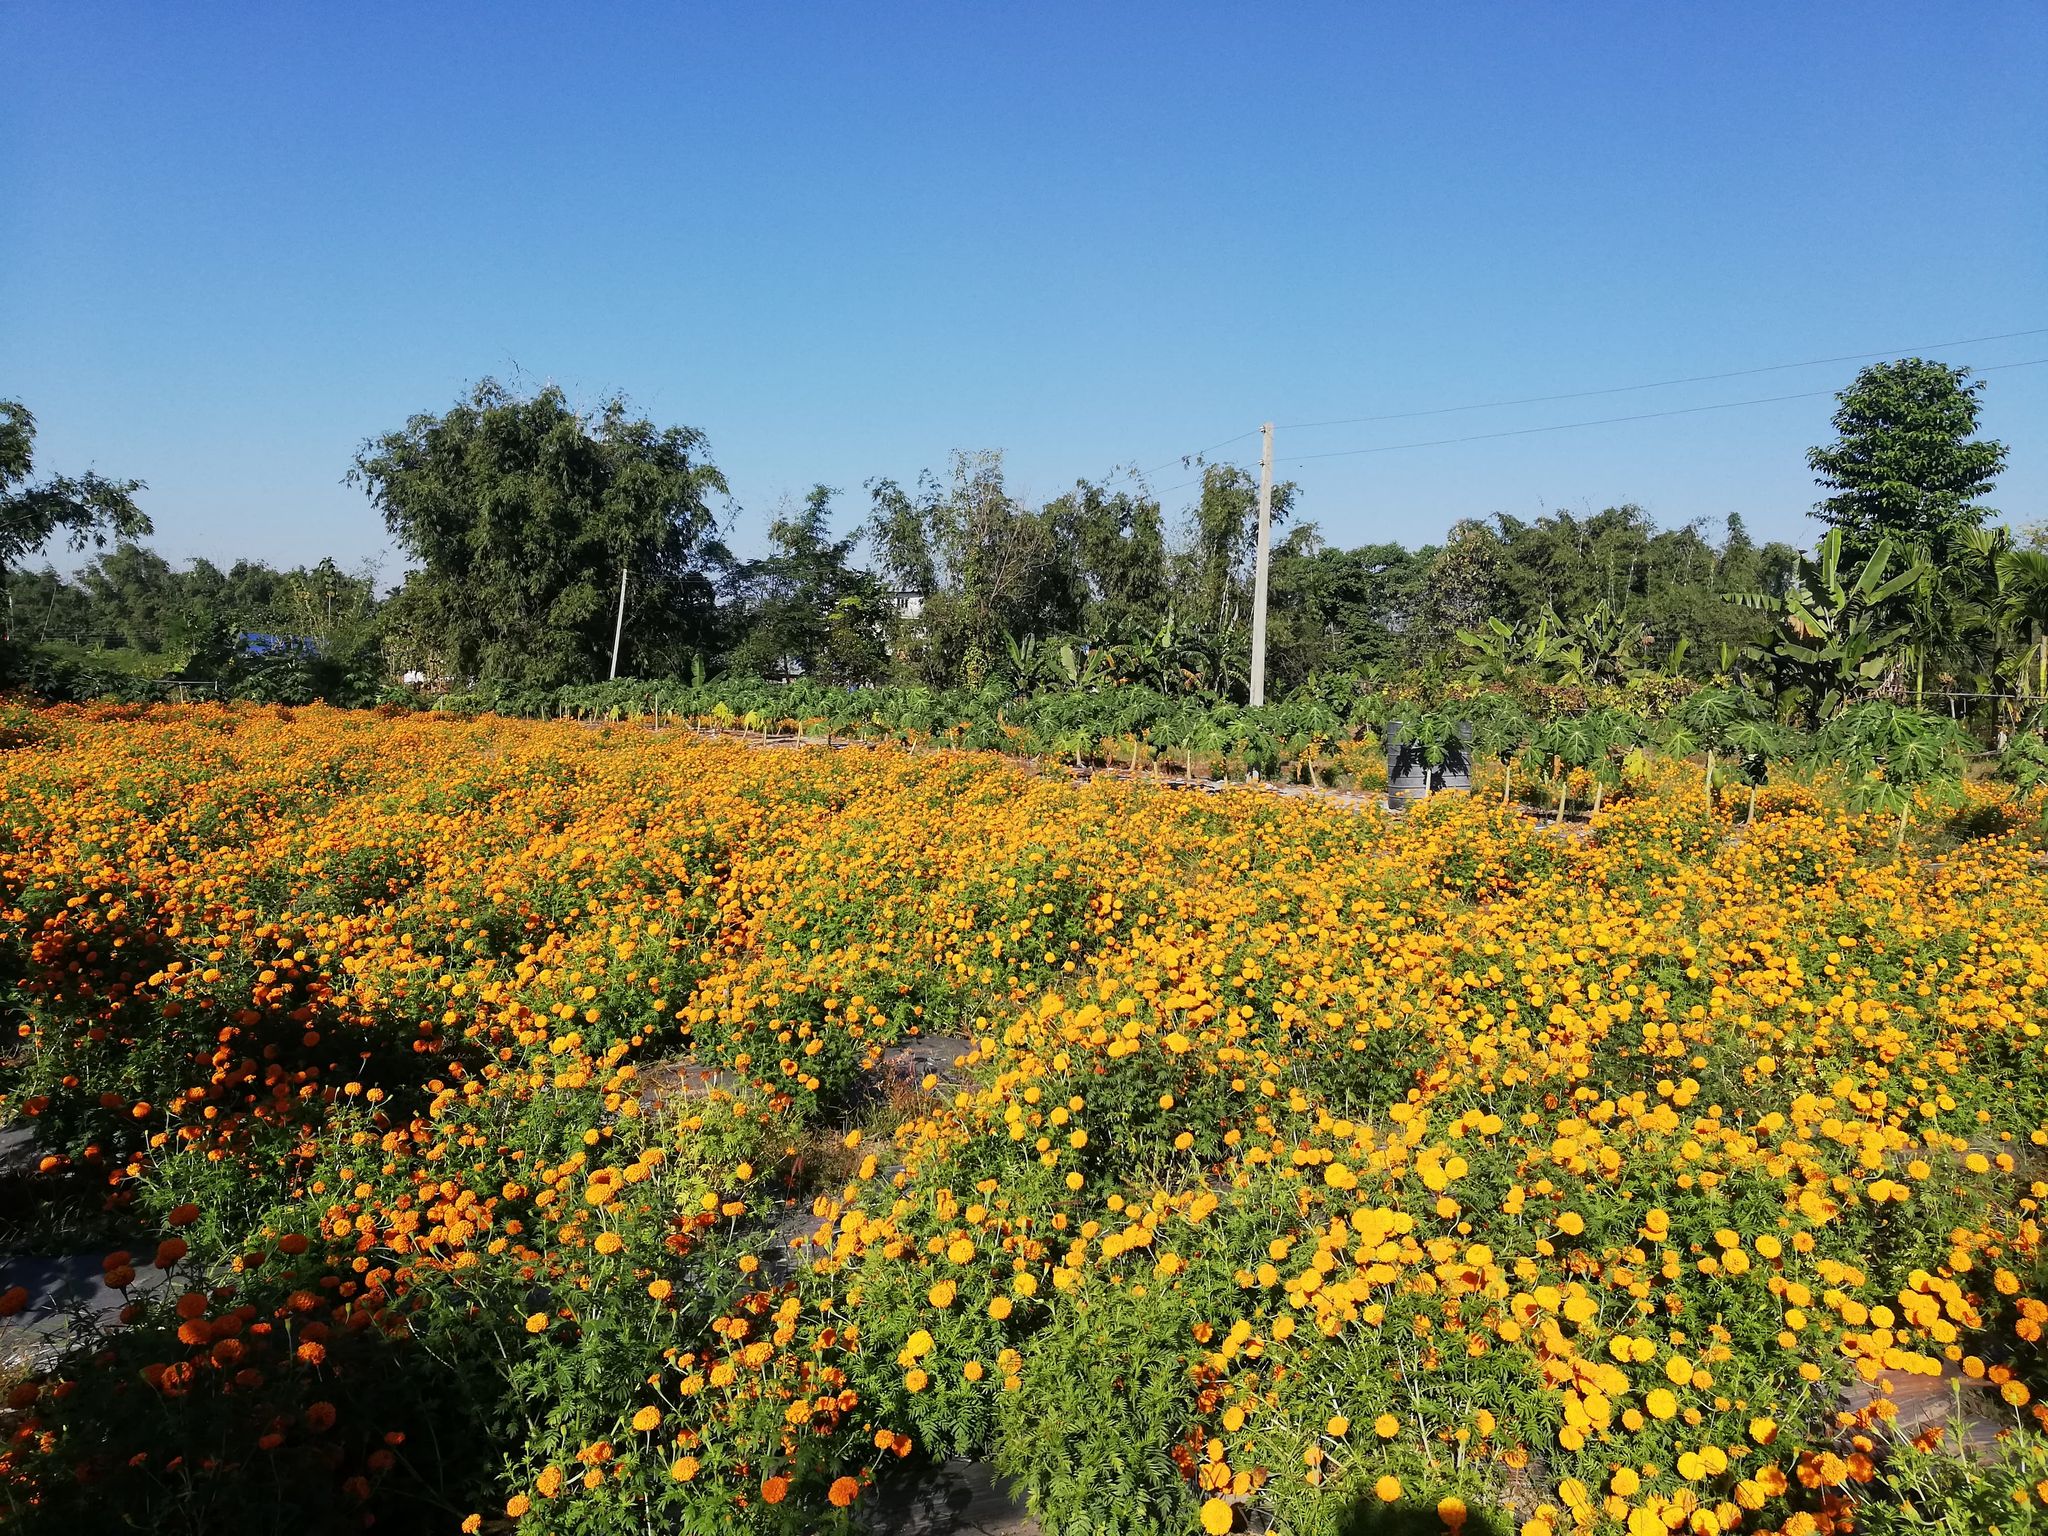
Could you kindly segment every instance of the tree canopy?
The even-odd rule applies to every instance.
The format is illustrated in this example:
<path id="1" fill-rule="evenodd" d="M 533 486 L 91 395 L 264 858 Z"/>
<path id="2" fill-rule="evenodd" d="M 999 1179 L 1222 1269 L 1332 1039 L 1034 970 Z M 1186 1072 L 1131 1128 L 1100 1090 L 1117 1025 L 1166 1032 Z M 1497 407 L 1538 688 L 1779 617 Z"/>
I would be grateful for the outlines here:
<path id="1" fill-rule="evenodd" d="M 1833 492 L 1817 505 L 1817 517 L 1843 532 L 1846 554 L 1867 557 L 1884 540 L 1925 550 L 1939 562 L 1962 533 L 1980 526 L 1989 510 L 1974 499 L 1988 492 L 2008 458 L 2005 444 L 1976 438 L 1984 381 L 1970 382 L 1970 370 L 1918 358 L 1906 358 L 1866 367 L 1840 396 L 1833 422 L 1838 435 L 1835 443 L 1810 450 L 1807 458 L 1821 486 Z"/>
<path id="2" fill-rule="evenodd" d="M 33 484 L 35 424 L 32 413 L 18 401 L 0 400 L 0 573 L 4 573 L 63 530 L 73 551 L 92 545 L 103 547 L 111 540 L 143 538 L 152 531 L 150 522 L 132 498 L 144 486 L 140 480 L 111 480 L 89 471 L 79 476 L 57 475 Z"/>
<path id="3" fill-rule="evenodd" d="M 525 397 L 488 378 L 445 413 L 416 415 L 402 429 L 368 441 L 358 452 L 349 478 L 366 489 L 401 548 L 420 564 L 395 598 L 394 629 L 415 652 L 409 662 L 430 673 L 542 686 L 601 677 L 609 661 L 616 595 L 622 571 L 629 585 L 624 671 L 684 668 L 712 639 L 716 590 L 706 567 L 726 561 L 709 498 L 727 492 L 701 431 L 634 418 L 621 398 L 606 399 L 592 415 L 579 415 L 554 385 Z"/>

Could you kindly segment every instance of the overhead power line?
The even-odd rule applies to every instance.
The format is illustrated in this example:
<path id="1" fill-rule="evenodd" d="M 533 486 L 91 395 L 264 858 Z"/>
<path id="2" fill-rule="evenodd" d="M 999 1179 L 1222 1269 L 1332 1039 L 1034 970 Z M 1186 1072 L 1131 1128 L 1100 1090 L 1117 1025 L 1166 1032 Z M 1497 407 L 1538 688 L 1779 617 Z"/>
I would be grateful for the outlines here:
<path id="1" fill-rule="evenodd" d="M 1937 351 L 2004 340 L 2048 334 L 2048 327 L 1931 344 L 1762 366 L 1722 372 L 1540 396 L 1480 402 L 1424 409 L 1297 423 L 1280 423 L 1277 430 L 1300 430 L 1406 419 L 1588 398 L 1696 383 L 1720 381 L 1804 368 Z"/>
<path id="2" fill-rule="evenodd" d="M 1497 431 L 1449 438 L 1329 451 L 1290 458 L 1282 462 L 1296 464 L 1333 457 L 1356 456 L 1586 428 L 1836 395 L 1837 391 L 1826 389 L 1604 418 Z M 2037 366 L 2048 363 L 2048 357 L 1990 366 L 1975 371 L 1986 372 Z"/>
<path id="3" fill-rule="evenodd" d="M 1143 475 L 1149 475 L 1177 464 L 1184 464 L 1223 447 L 1229 446 L 1259 434 L 1261 429 L 1255 428 L 1238 435 L 1173 458 L 1150 469 L 1139 471 Z"/>
<path id="4" fill-rule="evenodd" d="M 1277 430 L 1307 430 L 1333 426 L 1404 420 L 1489 409 L 1589 398 L 1819 366 L 1943 350 L 1998 341 L 2048 335 L 2048 327 L 2044 327 L 1914 347 L 1902 347 L 1658 381 L 1547 395 L 1311 422 L 1282 424 Z M 1817 397 L 1836 392 L 1823 390 L 1547 426 L 1301 456 L 1283 462 L 1294 464 L 1325 457 L 1350 456 L 1418 447 L 1441 446 L 1488 439 L 1627 422 Z M 1177 464 L 1186 465 L 1210 453 L 1256 436 L 1260 429 L 1254 428 L 1138 472 L 1145 477 Z M 1992 365 L 1973 370 L 1979 373 L 2039 365 L 2048 358 Z M 1199 478 L 1168 487 L 1162 495 L 1199 482 Z"/>

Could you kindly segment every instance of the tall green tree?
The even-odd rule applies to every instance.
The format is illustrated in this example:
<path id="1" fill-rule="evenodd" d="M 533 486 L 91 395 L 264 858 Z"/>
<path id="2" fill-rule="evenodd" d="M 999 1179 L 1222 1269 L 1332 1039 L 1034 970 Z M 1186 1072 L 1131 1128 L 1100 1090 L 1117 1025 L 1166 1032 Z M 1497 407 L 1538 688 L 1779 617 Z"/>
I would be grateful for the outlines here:
<path id="1" fill-rule="evenodd" d="M 1007 638 L 1071 633 L 1082 617 L 1086 588 L 1072 549 L 1054 516 L 1030 508 L 1008 494 L 1000 452 L 955 453 L 947 481 L 923 474 L 914 494 L 886 478 L 868 483 L 873 506 L 869 529 L 879 560 L 899 599 L 895 649 L 904 670 L 933 687 L 981 681 L 1000 666 Z"/>
<path id="2" fill-rule="evenodd" d="M 745 629 L 729 660 L 734 669 L 784 679 L 800 675 L 832 682 L 861 683 L 876 681 L 887 660 L 878 630 L 881 590 L 876 577 L 850 564 L 859 534 L 836 538 L 831 527 L 832 488 L 819 484 L 809 492 L 802 506 L 774 519 L 769 529 L 770 555 L 743 568 L 739 584 L 746 595 Z"/>
<path id="3" fill-rule="evenodd" d="M 1084 608 L 1081 627 L 1089 633 L 1126 638 L 1137 632 L 1156 631 L 1166 612 L 1166 543 L 1160 502 L 1140 491 L 1085 480 L 1044 508 L 1043 514 L 1070 554 L 1081 582 Z"/>
<path id="4" fill-rule="evenodd" d="M 1455 522 L 1431 558 L 1413 659 L 1420 660 L 1437 653 L 1451 654 L 1459 631 L 1476 629 L 1499 606 L 1504 586 L 1505 551 L 1503 538 L 1484 520 L 1467 518 Z"/>
<path id="5" fill-rule="evenodd" d="M 608 666 L 621 573 L 630 584 L 620 673 L 679 673 L 712 637 L 716 591 L 707 567 L 727 563 L 709 498 L 728 490 L 700 430 L 657 426 L 612 397 L 588 415 L 574 411 L 556 386 L 525 396 L 487 378 L 447 412 L 423 415 L 361 446 L 349 478 L 368 492 L 400 547 L 419 564 L 394 601 L 396 630 L 420 653 L 406 662 L 450 676 L 527 685 L 551 685 L 603 677 Z"/>
<path id="6" fill-rule="evenodd" d="M 89 471 L 81 476 L 58 475 L 33 483 L 36 423 L 30 411 L 18 402 L 0 399 L 0 576 L 62 530 L 72 550 L 105 546 L 113 540 L 142 538 L 152 532 L 149 520 L 134 501 L 134 494 L 144 488 L 140 480 L 111 480 Z"/>
<path id="7" fill-rule="evenodd" d="M 1925 549 L 1936 562 L 1942 561 L 1959 535 L 1980 525 L 1990 510 L 1975 500 L 1988 492 L 2007 461 L 2006 445 L 1977 438 L 1983 381 L 1970 382 L 1969 370 L 1916 357 L 1868 366 L 1840 396 L 1833 422 L 1838 435 L 1835 443 L 1810 450 L 1807 460 L 1821 486 L 1830 492 L 1816 507 L 1820 520 L 1843 533 L 1845 555 L 1857 561 L 1870 555 L 1886 538 L 1901 547 Z"/>
<path id="8" fill-rule="evenodd" d="M 1256 548 L 1258 487 L 1256 476 L 1234 465 L 1210 465 L 1204 469 L 1199 498 L 1190 510 L 1174 560 L 1175 611 L 1190 627 L 1226 633 L 1248 625 Z M 1269 518 L 1275 531 L 1286 523 L 1299 492 L 1296 483 L 1284 481 L 1272 486 Z"/>

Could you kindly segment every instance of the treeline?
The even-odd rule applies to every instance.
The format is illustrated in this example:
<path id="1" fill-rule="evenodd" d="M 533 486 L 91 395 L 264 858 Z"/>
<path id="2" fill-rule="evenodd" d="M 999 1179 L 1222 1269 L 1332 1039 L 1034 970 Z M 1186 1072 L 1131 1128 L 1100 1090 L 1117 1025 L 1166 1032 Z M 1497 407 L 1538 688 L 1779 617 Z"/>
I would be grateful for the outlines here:
<path id="1" fill-rule="evenodd" d="M 33 421 L 19 406 L 0 406 L 0 500 L 10 668 L 34 690 L 59 696 L 136 687 L 107 675 L 159 673 L 263 697 L 361 703 L 426 694 L 527 697 L 619 676 L 1017 692 L 1129 685 L 1172 696 L 1241 704 L 1248 694 L 1257 482 L 1237 466 L 1204 464 L 1190 503 L 1172 512 L 1138 475 L 1111 476 L 1035 505 L 1011 493 L 1000 453 L 963 453 L 909 485 L 879 478 L 851 493 L 821 485 L 770 519 L 763 556 L 741 560 L 728 544 L 737 517 L 703 434 L 637 417 L 618 399 L 581 414 L 552 386 L 526 395 L 486 380 L 456 404 L 363 444 L 350 470 L 411 565 L 401 584 L 381 594 L 371 572 L 170 563 L 146 547 L 135 482 L 29 479 Z M 1866 369 L 1841 397 L 1838 442 L 1811 453 L 1836 554 L 1817 564 L 1783 543 L 1755 544 L 1739 516 L 1663 529 L 1639 507 L 1460 521 L 1438 545 L 1328 544 L 1290 482 L 1274 487 L 1268 694 L 1527 675 L 1547 684 L 1613 686 L 1635 679 L 1739 680 L 1816 719 L 1863 692 L 2040 690 L 2043 619 L 2025 597 L 2033 560 L 1978 501 L 2004 463 L 2004 447 L 1974 438 L 1980 389 L 1964 370 L 1911 359 Z M 101 551 L 70 579 L 21 558 L 60 531 Z"/>
<path id="2" fill-rule="evenodd" d="M 698 434 L 631 419 L 617 402 L 584 419 L 553 389 L 525 399 L 487 383 L 461 405 L 365 446 L 354 470 L 418 569 L 386 595 L 368 571 L 170 562 L 124 537 L 67 579 L 51 565 L 7 571 L 8 632 L 17 647 L 42 648 L 50 682 L 62 663 L 217 680 L 235 671 L 240 635 L 303 640 L 354 701 L 413 673 L 441 688 L 551 688 L 598 680 L 610 672 L 619 578 L 627 583 L 620 675 L 714 675 L 953 688 L 1002 679 L 1048 685 L 1095 677 L 1241 700 L 1248 682 L 1257 483 L 1236 466 L 1206 465 L 1195 500 L 1176 517 L 1137 479 L 1082 484 L 1038 507 L 1009 493 L 999 453 L 964 454 L 910 486 L 879 478 L 853 498 L 822 485 L 771 519 L 763 557 L 736 559 L 711 502 L 725 490 Z M 1495 617 L 1516 626 L 1554 613 L 1629 616 L 1640 667 L 1706 676 L 1723 650 L 1760 638 L 1767 624 L 1723 600 L 1731 592 L 1781 589 L 1796 556 L 1787 545 L 1754 545 L 1736 515 L 1717 528 L 1660 529 L 1640 507 L 1459 523 L 1441 545 L 1333 546 L 1301 515 L 1298 487 L 1283 482 L 1275 493 L 1268 686 L 1281 694 L 1327 674 L 1383 679 L 1459 658 L 1458 632 Z"/>

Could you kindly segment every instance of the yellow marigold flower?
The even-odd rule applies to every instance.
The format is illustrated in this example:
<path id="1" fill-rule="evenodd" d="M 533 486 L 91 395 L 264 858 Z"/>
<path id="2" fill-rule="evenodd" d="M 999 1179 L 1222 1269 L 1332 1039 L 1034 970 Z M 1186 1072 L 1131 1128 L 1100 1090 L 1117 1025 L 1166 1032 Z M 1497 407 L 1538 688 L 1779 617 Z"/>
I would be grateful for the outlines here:
<path id="1" fill-rule="evenodd" d="M 929 1288 L 927 1295 L 929 1303 L 935 1308 L 942 1309 L 950 1307 L 956 1298 L 957 1289 L 953 1280 L 947 1279 L 938 1282 Z"/>
<path id="2" fill-rule="evenodd" d="M 1232 1529 L 1235 1518 L 1233 1506 L 1224 1499 L 1212 1497 L 1203 1503 L 1200 1510 L 1200 1520 L 1203 1530 L 1210 1536 L 1223 1536 Z"/>
<path id="3" fill-rule="evenodd" d="M 635 1430 L 643 1433 L 650 1432 L 657 1428 L 661 1421 L 661 1413 L 655 1406 L 647 1405 L 638 1410 L 632 1420 L 632 1426 Z"/>
<path id="4" fill-rule="evenodd" d="M 1390 1412 L 1384 1412 L 1375 1419 L 1373 1426 L 1375 1434 L 1383 1439 L 1392 1439 L 1400 1433 L 1400 1422 L 1397 1416 Z"/>
<path id="5" fill-rule="evenodd" d="M 1376 1497 L 1383 1503 L 1392 1503 L 1400 1499 L 1404 1488 L 1397 1476 L 1387 1474 L 1379 1477 L 1373 1485 Z"/>
<path id="6" fill-rule="evenodd" d="M 1678 1407 L 1677 1400 L 1674 1394 L 1668 1390 L 1660 1387 L 1649 1392 L 1645 1399 L 1645 1407 L 1652 1417 L 1661 1420 L 1668 1420 L 1676 1414 Z"/>

